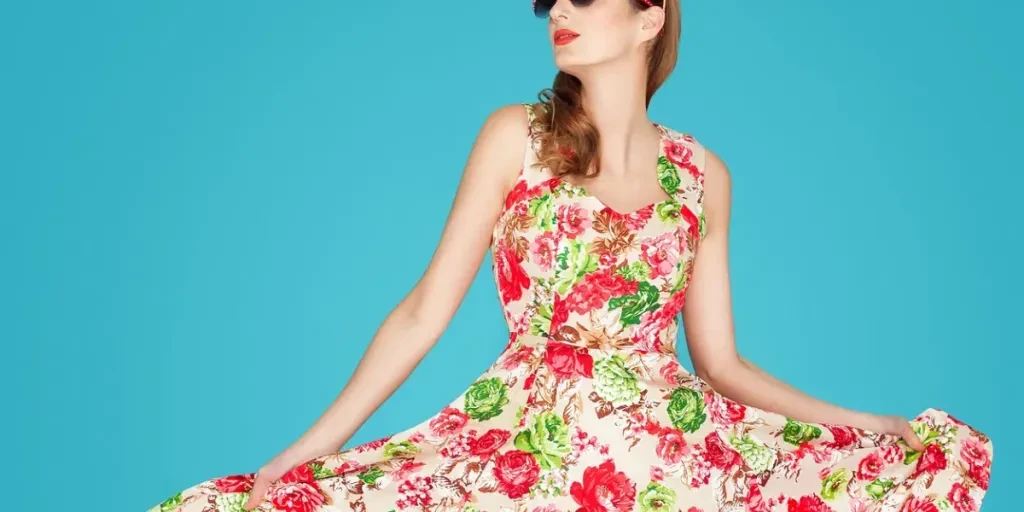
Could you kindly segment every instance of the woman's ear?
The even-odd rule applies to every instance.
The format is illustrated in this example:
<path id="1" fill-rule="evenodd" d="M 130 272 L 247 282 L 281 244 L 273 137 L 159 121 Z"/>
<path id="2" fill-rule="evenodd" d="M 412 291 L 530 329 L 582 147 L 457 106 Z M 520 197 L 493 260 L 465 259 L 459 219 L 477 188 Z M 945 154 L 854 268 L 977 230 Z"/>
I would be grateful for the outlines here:
<path id="1" fill-rule="evenodd" d="M 653 39 L 662 32 L 665 20 L 665 12 L 663 8 L 658 6 L 653 6 L 641 11 L 643 41 L 647 41 Z"/>

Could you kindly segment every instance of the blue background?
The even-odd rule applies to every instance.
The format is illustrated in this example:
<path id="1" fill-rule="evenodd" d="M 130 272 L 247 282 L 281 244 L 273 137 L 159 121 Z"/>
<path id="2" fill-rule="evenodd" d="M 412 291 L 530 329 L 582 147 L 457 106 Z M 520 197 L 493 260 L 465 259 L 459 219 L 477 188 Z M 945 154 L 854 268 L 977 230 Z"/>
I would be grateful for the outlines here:
<path id="1" fill-rule="evenodd" d="M 500 105 L 532 100 L 554 74 L 544 22 L 533 18 L 527 1 L 454 3 L 224 0 L 217 2 L 22 2 L 5 6 L 0 21 L 3 74 L 0 110 L 2 257 L 2 384 L 5 412 L 4 509 L 140 512 L 186 486 L 211 477 L 254 470 L 303 432 L 345 383 L 376 327 L 424 270 L 437 241 L 472 141 L 487 114 Z M 1022 101 L 1020 3 L 1002 2 L 745 2 L 686 2 L 680 66 L 652 103 L 651 118 L 694 135 L 726 161 L 734 177 L 732 264 L 738 345 L 745 356 L 801 390 L 850 408 L 912 416 L 928 407 L 943 408 L 994 437 L 996 454 L 985 512 L 1013 511 L 1022 450 L 1019 438 L 1020 220 Z M 348 444 L 365 441 L 413 425 L 458 395 L 496 356 L 507 339 L 494 285 L 485 265 L 448 331 L 421 365 Z"/>

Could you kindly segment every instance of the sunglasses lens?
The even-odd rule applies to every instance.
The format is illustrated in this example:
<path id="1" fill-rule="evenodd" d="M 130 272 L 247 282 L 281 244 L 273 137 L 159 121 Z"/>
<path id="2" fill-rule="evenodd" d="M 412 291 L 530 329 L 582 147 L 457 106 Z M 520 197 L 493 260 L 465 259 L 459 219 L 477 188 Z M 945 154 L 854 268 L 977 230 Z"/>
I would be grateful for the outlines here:
<path id="1" fill-rule="evenodd" d="M 535 0 L 534 5 L 534 14 L 539 18 L 544 18 L 548 17 L 553 6 L 556 0 Z"/>

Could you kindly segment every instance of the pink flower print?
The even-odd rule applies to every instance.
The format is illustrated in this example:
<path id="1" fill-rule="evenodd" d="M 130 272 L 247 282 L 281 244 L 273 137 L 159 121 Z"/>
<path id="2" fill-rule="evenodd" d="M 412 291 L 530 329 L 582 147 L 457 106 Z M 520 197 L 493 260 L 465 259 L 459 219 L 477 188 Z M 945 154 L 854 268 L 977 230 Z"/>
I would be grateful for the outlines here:
<path id="1" fill-rule="evenodd" d="M 530 250 L 533 257 L 532 259 L 542 270 L 547 271 L 551 269 L 557 250 L 557 238 L 555 232 L 544 232 L 535 238 L 530 245 Z"/>
<path id="2" fill-rule="evenodd" d="M 590 219 L 590 211 L 584 208 L 580 204 L 575 204 L 561 205 L 557 210 L 556 215 L 558 224 L 561 229 L 569 239 L 574 239 L 591 227 L 592 223 Z"/>
<path id="3" fill-rule="evenodd" d="M 674 270 L 679 259 L 680 249 L 678 242 L 674 233 L 665 233 L 653 239 L 646 240 L 641 246 L 642 252 L 641 259 L 651 267 L 651 277 L 653 278 L 670 274 Z"/>

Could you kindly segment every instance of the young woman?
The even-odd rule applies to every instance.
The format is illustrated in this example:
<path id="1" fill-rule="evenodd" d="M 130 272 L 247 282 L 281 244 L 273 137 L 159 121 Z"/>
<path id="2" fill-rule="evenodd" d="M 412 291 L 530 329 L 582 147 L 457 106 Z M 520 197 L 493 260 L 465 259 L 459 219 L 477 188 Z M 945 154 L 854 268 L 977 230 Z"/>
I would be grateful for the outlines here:
<path id="1" fill-rule="evenodd" d="M 257 471 L 205 481 L 169 498 L 153 510 L 236 512 L 254 508 L 292 512 L 339 511 L 687 511 L 976 511 L 987 489 L 993 446 L 986 436 L 939 409 L 928 409 L 913 420 L 847 410 L 812 398 L 771 377 L 735 352 L 727 254 L 731 179 L 723 160 L 692 137 L 647 119 L 647 104 L 675 66 L 680 30 L 679 0 L 536 0 L 533 11 L 547 21 L 559 75 L 537 104 L 499 107 L 485 122 L 472 150 L 439 246 L 423 277 L 383 323 L 352 378 L 329 409 L 300 439 Z M 339 452 L 359 426 L 405 379 L 447 326 L 488 249 L 511 335 L 499 359 L 446 408 L 404 431 Z M 681 316 L 695 373 L 680 367 L 674 350 Z"/>

